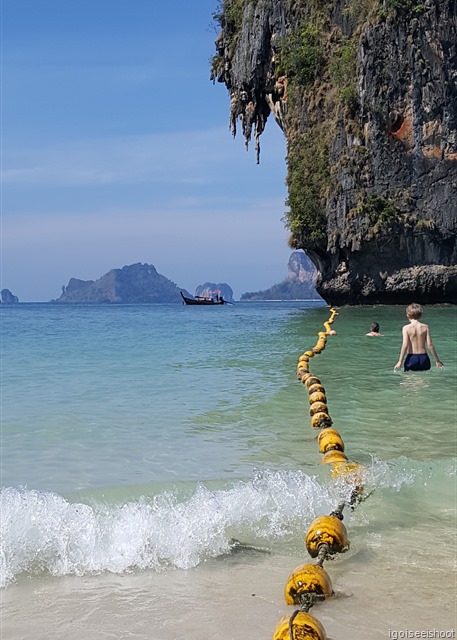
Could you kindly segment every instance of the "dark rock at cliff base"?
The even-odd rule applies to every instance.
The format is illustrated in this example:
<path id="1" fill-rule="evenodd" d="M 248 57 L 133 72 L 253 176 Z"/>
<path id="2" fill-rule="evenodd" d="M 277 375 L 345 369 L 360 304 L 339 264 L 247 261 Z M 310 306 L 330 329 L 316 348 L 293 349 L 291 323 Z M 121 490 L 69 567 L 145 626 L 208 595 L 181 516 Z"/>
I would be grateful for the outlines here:
<path id="1" fill-rule="evenodd" d="M 0 291 L 1 299 L 1 303 L 4 304 L 15 304 L 19 303 L 19 301 L 18 297 L 13 294 L 12 293 L 9 289 L 4 289 Z"/>
<path id="2" fill-rule="evenodd" d="M 203 284 L 199 285 L 196 289 L 195 295 L 198 296 L 213 297 L 217 295 L 222 296 L 226 302 L 233 302 L 233 290 L 229 285 L 225 283 L 220 283 L 206 282 Z"/>
<path id="3" fill-rule="evenodd" d="M 286 279 L 264 291 L 252 292 L 242 294 L 241 300 L 246 301 L 275 300 L 307 300 L 322 299 L 317 293 L 315 288 L 317 273 L 315 266 L 303 251 L 296 251 L 291 254 L 288 263 L 288 274 Z"/>
<path id="4" fill-rule="evenodd" d="M 457 2 L 453 0 L 397 1 L 373 0 L 365 3 L 354 0 L 312 2 L 308 0 L 224 0 L 216 17 L 220 29 L 210 75 L 229 89 L 232 133 L 239 127 L 247 143 L 253 137 L 259 155 L 259 139 L 271 113 L 287 138 L 287 177 L 288 195 L 285 221 L 290 233 L 290 247 L 304 250 L 318 269 L 317 290 L 330 304 L 408 303 L 412 300 L 423 303 L 457 303 Z"/>
<path id="5" fill-rule="evenodd" d="M 125 266 L 120 269 L 113 269 L 95 281 L 87 281 L 71 278 L 67 286 L 62 288 L 62 296 L 51 302 L 62 303 L 156 303 L 183 302 L 180 293 L 181 289 L 188 296 L 188 291 L 178 287 L 163 275 L 159 274 L 153 265 L 137 263 L 132 265 Z"/>

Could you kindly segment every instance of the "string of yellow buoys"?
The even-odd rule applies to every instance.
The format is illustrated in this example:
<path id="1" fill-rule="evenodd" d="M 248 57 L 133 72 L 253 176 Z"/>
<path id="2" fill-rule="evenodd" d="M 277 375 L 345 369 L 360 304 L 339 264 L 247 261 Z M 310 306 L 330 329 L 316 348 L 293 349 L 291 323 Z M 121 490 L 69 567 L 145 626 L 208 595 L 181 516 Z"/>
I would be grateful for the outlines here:
<path id="1" fill-rule="evenodd" d="M 317 439 L 319 450 L 323 455 L 322 463 L 332 465 L 332 477 L 339 478 L 348 489 L 348 497 L 343 497 L 331 515 L 323 515 L 314 519 L 305 535 L 305 546 L 311 558 L 316 558 L 315 564 L 305 563 L 295 568 L 288 578 L 285 588 L 285 600 L 287 604 L 298 606 L 292 614 L 284 616 L 278 623 L 272 640 L 327 640 L 326 632 L 320 621 L 309 613 L 309 609 L 316 603 L 333 595 L 332 583 L 329 575 L 323 567 L 325 560 L 348 549 L 349 543 L 346 527 L 343 523 L 343 511 L 346 505 L 354 506 L 361 497 L 364 487 L 364 467 L 349 460 L 345 452 L 344 442 L 339 432 L 332 427 L 333 422 L 328 409 L 326 392 L 319 378 L 309 371 L 309 360 L 324 350 L 327 342 L 327 336 L 335 334 L 331 327 L 337 313 L 332 307 L 330 317 L 324 324 L 325 331 L 318 332 L 317 344 L 298 358 L 297 375 L 309 393 L 309 409 L 312 427 L 320 430 Z"/>

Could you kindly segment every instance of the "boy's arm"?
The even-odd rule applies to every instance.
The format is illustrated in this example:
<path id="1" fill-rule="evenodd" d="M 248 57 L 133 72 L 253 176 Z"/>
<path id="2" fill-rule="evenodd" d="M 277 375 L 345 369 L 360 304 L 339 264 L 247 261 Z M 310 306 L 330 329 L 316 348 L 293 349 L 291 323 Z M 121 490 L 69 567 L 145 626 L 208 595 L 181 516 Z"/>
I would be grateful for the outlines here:
<path id="1" fill-rule="evenodd" d="M 427 347 L 432 355 L 438 368 L 442 368 L 443 364 L 439 359 L 433 344 L 428 326 L 427 325 L 426 339 Z"/>
<path id="2" fill-rule="evenodd" d="M 402 330 L 403 339 L 400 354 L 399 359 L 395 366 L 394 365 L 394 370 L 397 370 L 401 368 L 402 364 L 403 361 L 406 355 L 408 349 L 409 341 L 408 333 L 407 331 L 408 325 L 405 325 Z"/>

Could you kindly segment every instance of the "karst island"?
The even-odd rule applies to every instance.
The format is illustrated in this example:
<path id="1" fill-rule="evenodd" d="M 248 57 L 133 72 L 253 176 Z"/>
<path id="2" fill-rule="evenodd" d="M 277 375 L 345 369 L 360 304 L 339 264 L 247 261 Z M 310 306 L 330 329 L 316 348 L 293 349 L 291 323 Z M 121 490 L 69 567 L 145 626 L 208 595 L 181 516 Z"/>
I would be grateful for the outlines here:
<path id="1" fill-rule="evenodd" d="M 239 129 L 247 145 L 252 140 L 257 158 L 261 162 L 260 140 L 268 119 L 276 121 L 287 139 L 287 209 L 284 220 L 290 232 L 289 242 L 292 249 L 303 249 L 318 269 L 317 291 L 329 304 L 402 304 L 413 299 L 420 303 L 457 303 L 456 231 L 457 213 L 457 35 L 456 2 L 449 0 L 268 0 L 223 0 L 214 16 L 219 33 L 211 71 L 212 80 L 227 85 L 232 134 Z"/>

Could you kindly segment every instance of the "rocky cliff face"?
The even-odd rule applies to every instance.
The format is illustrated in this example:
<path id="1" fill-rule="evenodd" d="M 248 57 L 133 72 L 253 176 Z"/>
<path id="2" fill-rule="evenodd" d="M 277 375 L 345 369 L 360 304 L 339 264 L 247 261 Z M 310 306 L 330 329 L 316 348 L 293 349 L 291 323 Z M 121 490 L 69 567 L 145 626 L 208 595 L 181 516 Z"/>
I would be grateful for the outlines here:
<path id="1" fill-rule="evenodd" d="M 241 299 L 246 301 L 275 300 L 303 300 L 320 299 L 316 291 L 315 286 L 317 274 L 316 268 L 309 258 L 301 251 L 294 251 L 291 255 L 288 262 L 288 271 L 286 279 L 264 291 L 250 292 L 242 294 Z"/>
<path id="2" fill-rule="evenodd" d="M 294 282 L 308 285 L 314 287 L 316 282 L 317 272 L 311 260 L 301 251 L 293 251 L 289 258 L 288 265 L 288 271 L 287 280 Z"/>
<path id="3" fill-rule="evenodd" d="M 457 1 L 449 0 L 224 0 L 216 18 L 221 28 L 212 67 L 212 78 L 226 84 L 230 94 L 230 120 L 234 134 L 239 122 L 247 144 L 253 135 L 259 155 L 259 139 L 271 112 L 287 138 L 288 225 L 291 247 L 304 249 L 318 269 L 317 291 L 331 304 L 457 302 Z"/>

